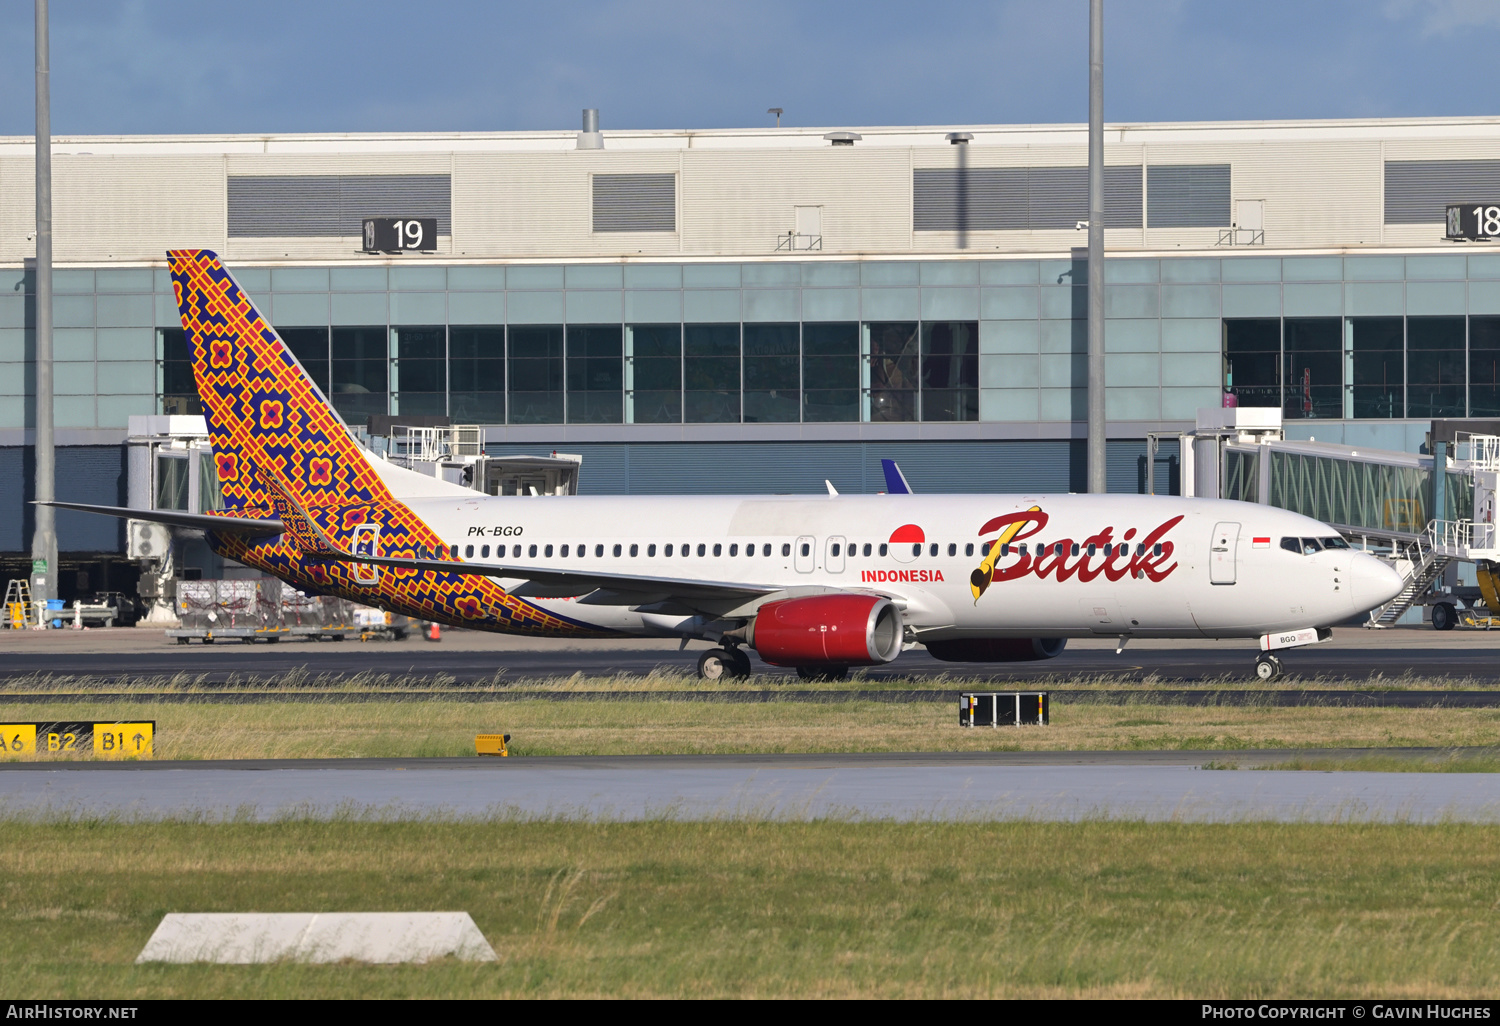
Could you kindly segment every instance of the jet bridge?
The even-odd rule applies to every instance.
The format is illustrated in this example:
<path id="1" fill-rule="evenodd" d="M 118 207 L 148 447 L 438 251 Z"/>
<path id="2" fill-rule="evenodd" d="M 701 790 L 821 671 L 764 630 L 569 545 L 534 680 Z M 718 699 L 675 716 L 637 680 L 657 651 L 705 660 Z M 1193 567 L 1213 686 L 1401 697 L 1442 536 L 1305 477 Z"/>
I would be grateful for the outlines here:
<path id="1" fill-rule="evenodd" d="M 1181 437 L 1184 461 L 1182 480 L 1196 495 L 1262 503 L 1297 512 L 1335 526 L 1353 545 L 1392 561 L 1407 583 L 1394 601 L 1372 612 L 1367 626 L 1392 626 L 1412 605 L 1425 602 L 1434 585 L 1454 561 L 1473 562 L 1483 568 L 1500 559 L 1494 524 L 1497 476 L 1500 472 L 1500 435 L 1462 431 L 1453 421 L 1435 421 L 1426 455 L 1284 438 L 1279 409 L 1232 408 L 1200 411 L 1196 430 Z"/>

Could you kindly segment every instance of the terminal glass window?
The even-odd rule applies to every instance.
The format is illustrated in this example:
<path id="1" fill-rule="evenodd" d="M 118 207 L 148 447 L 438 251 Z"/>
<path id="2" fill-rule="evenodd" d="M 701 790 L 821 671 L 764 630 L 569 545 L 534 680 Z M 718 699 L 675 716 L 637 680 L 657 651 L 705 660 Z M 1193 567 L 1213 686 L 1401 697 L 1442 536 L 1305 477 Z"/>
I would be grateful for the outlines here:
<path id="1" fill-rule="evenodd" d="M 802 366 L 803 380 L 803 420 L 810 422 L 850 422 L 859 420 L 859 327 L 857 323 L 807 323 L 802 328 L 803 350 Z"/>
<path id="2" fill-rule="evenodd" d="M 1352 416 L 1359 418 L 1398 418 L 1404 416 L 1404 368 L 1403 323 L 1401 318 L 1355 318 L 1348 321 L 1353 375 L 1352 388 Z"/>
<path id="3" fill-rule="evenodd" d="M 323 394 L 327 397 L 331 392 L 329 372 L 330 368 L 329 329 L 325 327 L 305 328 L 279 328 L 275 329 L 286 345 Z"/>
<path id="4" fill-rule="evenodd" d="M 189 464 L 187 454 L 179 455 L 158 454 L 156 458 L 155 509 L 187 511 L 189 507 Z"/>
<path id="5" fill-rule="evenodd" d="M 743 418 L 745 422 L 780 423 L 800 421 L 800 341 L 799 324 L 787 324 L 745 324 L 743 329 L 744 363 Z"/>
<path id="6" fill-rule="evenodd" d="M 1224 389 L 1235 396 L 1240 407 L 1277 408 L 1281 407 L 1281 323 L 1279 319 L 1226 319 L 1223 323 L 1224 369 Z"/>
<path id="7" fill-rule="evenodd" d="M 740 332 L 738 324 L 690 324 L 683 327 L 684 421 L 691 423 L 740 422 Z"/>
<path id="8" fill-rule="evenodd" d="M 922 419 L 926 421 L 974 421 L 978 419 L 978 369 L 977 322 L 925 322 L 922 326 Z"/>
<path id="9" fill-rule="evenodd" d="M 329 397 L 334 406 L 346 420 L 362 420 L 373 414 L 389 413 L 389 353 L 388 328 L 382 327 L 334 328 L 331 332 L 331 379 L 333 394 Z"/>
<path id="10" fill-rule="evenodd" d="M 1471 317 L 1469 321 L 1469 358 L 1468 362 L 1470 417 L 1500 417 L 1500 317 Z"/>
<path id="11" fill-rule="evenodd" d="M 682 328 L 679 324 L 627 326 L 625 330 L 626 362 L 626 421 L 630 423 L 681 423 L 682 419 Z"/>
<path id="12" fill-rule="evenodd" d="M 916 420 L 918 383 L 918 324 L 911 322 L 873 322 L 864 325 L 863 348 L 868 360 L 865 388 L 869 422 L 903 422 Z"/>
<path id="13" fill-rule="evenodd" d="M 392 414 L 441 415 L 447 414 L 446 332 L 443 327 L 393 327 L 396 359 L 392 379 Z"/>
<path id="14" fill-rule="evenodd" d="M 1322 418 L 1339 418 L 1343 416 L 1343 364 L 1341 340 L 1341 321 L 1336 318 L 1287 318 L 1283 324 L 1284 342 L 1285 388 L 1283 394 L 1283 416 L 1287 419 Z"/>
<path id="15" fill-rule="evenodd" d="M 621 423 L 623 419 L 623 390 L 624 384 L 622 338 L 622 328 L 617 324 L 601 326 L 571 325 L 567 327 L 567 422 L 572 423 Z"/>
<path id="16" fill-rule="evenodd" d="M 449 413 L 454 423 L 504 424 L 505 420 L 505 332 L 501 326 L 485 327 L 453 327 L 449 329 Z"/>
<path id="17" fill-rule="evenodd" d="M 1463 417 L 1465 413 L 1465 326 L 1463 317 L 1413 317 L 1407 319 L 1407 395 L 1406 416 L 1417 418 Z"/>
<path id="18" fill-rule="evenodd" d="M 564 331 L 561 325 L 548 326 L 511 326 L 508 330 L 507 376 L 509 384 L 509 424 L 563 424 L 564 402 L 563 384 L 564 374 Z"/>
<path id="19" fill-rule="evenodd" d="M 202 413 L 201 401 L 198 395 L 185 333 L 182 329 L 162 329 L 160 333 L 161 339 L 160 390 L 160 412 L 164 414 L 198 415 Z"/>

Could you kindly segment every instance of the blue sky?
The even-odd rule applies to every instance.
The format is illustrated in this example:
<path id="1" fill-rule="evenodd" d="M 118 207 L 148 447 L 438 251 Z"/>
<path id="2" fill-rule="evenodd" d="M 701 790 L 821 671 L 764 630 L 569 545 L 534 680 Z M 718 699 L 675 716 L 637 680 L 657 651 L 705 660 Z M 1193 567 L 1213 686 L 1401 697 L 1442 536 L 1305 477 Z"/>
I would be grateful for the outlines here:
<path id="1" fill-rule="evenodd" d="M 265 0 L 232 4 L 182 0 L 52 0 L 53 133 L 134 133 L 577 129 L 580 107 L 600 107 L 604 129 L 741 127 L 771 124 L 766 107 L 784 106 L 786 124 L 823 126 L 1084 121 L 1086 114 L 1087 0 L 998 0 L 992 3 L 789 0 L 711 3 L 680 0 L 597 0 L 551 3 Z M 1141 121 L 1496 114 L 1494 55 L 1500 47 L 1500 3 L 1495 0 L 1106 0 L 1106 119 Z M 33 131 L 31 2 L 2 0 L 8 24 L 0 39 L 0 135 Z"/>

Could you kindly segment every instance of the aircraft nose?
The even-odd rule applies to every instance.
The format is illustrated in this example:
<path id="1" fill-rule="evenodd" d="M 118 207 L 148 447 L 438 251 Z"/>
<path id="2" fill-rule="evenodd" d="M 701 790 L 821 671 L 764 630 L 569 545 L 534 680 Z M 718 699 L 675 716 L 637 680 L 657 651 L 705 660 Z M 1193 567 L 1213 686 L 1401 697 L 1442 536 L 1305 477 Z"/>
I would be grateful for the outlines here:
<path id="1" fill-rule="evenodd" d="M 1351 591 L 1357 605 L 1362 608 L 1371 608 L 1384 605 L 1396 597 L 1404 588 L 1405 582 L 1400 575 L 1389 563 L 1364 553 L 1354 553 L 1351 568 Z"/>

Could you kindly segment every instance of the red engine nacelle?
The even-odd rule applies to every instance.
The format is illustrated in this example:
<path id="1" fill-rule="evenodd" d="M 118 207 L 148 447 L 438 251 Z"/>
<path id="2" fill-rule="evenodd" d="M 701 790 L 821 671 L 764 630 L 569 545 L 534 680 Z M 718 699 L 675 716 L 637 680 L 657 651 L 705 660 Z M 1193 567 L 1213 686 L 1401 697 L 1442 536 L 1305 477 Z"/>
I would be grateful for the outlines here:
<path id="1" fill-rule="evenodd" d="M 858 594 L 829 594 L 771 602 L 760 607 L 746 638 L 765 662 L 785 666 L 842 666 L 875 665 L 893 661 L 901 652 L 903 629 L 899 610 L 885 597 Z"/>
<path id="2" fill-rule="evenodd" d="M 1004 662 L 1031 661 L 1054 658 L 1062 653 L 1066 644 L 1066 638 L 971 638 L 925 642 L 925 647 L 934 658 L 944 661 L 959 662 Z"/>

